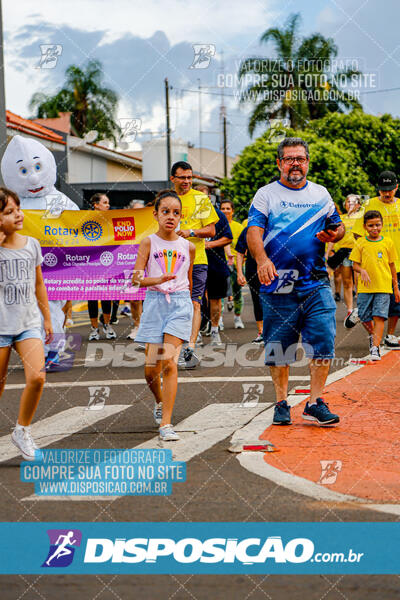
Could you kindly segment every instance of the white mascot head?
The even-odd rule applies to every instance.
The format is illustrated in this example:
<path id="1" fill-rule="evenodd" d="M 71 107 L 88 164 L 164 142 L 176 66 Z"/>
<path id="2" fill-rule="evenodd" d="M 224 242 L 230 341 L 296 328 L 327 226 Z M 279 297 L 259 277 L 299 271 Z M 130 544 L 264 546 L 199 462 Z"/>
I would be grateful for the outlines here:
<path id="1" fill-rule="evenodd" d="M 45 196 L 53 191 L 56 178 L 56 163 L 53 154 L 41 143 L 35 140 L 16 135 L 9 143 L 4 153 L 1 163 L 1 173 L 6 187 L 14 191 L 21 198 L 35 198 Z"/>

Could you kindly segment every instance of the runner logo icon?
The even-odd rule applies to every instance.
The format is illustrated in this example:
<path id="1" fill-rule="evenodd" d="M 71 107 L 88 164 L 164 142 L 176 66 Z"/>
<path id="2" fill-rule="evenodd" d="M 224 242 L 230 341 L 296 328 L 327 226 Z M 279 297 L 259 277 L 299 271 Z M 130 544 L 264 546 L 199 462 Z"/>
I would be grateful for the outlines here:
<path id="1" fill-rule="evenodd" d="M 57 568 L 70 566 L 74 558 L 75 548 L 80 546 L 82 538 L 82 534 L 80 530 L 74 529 L 52 529 L 47 531 L 50 542 L 50 546 L 48 554 L 44 562 L 41 566 L 46 568 L 49 567 Z"/>

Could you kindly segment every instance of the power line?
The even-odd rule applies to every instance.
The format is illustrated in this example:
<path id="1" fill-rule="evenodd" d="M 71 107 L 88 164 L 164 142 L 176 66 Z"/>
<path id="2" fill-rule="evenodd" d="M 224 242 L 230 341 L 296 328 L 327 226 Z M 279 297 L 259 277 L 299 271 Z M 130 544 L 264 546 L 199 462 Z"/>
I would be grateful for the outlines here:
<path id="1" fill-rule="evenodd" d="M 199 93 L 203 94 L 212 95 L 216 95 L 220 97 L 221 97 L 221 93 L 219 92 L 210 92 L 204 91 L 204 87 L 200 90 L 196 90 L 181 88 L 174 88 L 177 89 L 180 91 L 189 92 L 199 94 Z M 226 96 L 237 97 L 237 95 L 235 94 L 229 94 L 225 93 Z"/>
<path id="2" fill-rule="evenodd" d="M 400 90 L 400 87 L 396 87 L 392 88 L 389 88 L 381 90 L 374 90 L 370 91 L 360 92 L 360 94 L 368 94 L 381 93 L 395 91 Z"/>

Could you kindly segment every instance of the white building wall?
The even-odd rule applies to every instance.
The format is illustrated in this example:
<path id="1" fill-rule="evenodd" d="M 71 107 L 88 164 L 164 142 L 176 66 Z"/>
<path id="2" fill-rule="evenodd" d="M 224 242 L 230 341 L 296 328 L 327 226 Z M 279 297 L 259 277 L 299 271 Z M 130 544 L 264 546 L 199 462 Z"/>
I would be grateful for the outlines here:
<path id="1" fill-rule="evenodd" d="M 87 153 L 76 151 L 68 152 L 68 171 L 69 175 L 68 179 L 68 183 L 90 183 L 103 182 L 107 181 L 107 160 L 104 158 L 92 155 Z"/>

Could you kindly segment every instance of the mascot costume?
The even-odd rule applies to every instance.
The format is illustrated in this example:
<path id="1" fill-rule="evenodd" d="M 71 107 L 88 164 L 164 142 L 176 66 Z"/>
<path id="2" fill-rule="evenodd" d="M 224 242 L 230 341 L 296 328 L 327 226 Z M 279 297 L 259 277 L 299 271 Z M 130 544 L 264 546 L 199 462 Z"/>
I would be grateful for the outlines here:
<path id="1" fill-rule="evenodd" d="M 57 173 L 56 163 L 53 155 L 42 143 L 16 134 L 8 144 L 1 161 L 1 171 L 3 179 L 5 185 L 19 196 L 22 209 L 48 210 L 53 218 L 60 215 L 65 210 L 79 210 L 78 206 L 66 196 L 55 188 Z M 66 302 L 62 300 L 49 301 L 53 330 L 56 335 L 57 347 L 60 348 L 60 339 L 64 340 L 64 331 L 63 327 L 65 315 L 62 309 Z M 57 350 L 47 347 L 46 370 L 51 370 L 52 366 L 57 364 L 58 360 Z"/>

